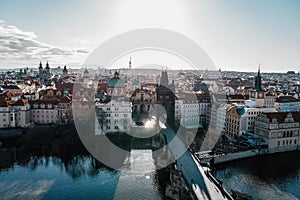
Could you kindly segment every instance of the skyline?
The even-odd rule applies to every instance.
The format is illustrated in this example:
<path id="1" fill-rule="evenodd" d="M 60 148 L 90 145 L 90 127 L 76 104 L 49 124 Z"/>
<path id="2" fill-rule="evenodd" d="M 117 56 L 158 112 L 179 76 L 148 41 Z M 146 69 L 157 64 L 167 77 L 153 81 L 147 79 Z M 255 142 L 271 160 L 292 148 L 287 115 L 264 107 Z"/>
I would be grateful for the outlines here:
<path id="1" fill-rule="evenodd" d="M 259 64 L 261 64 L 263 72 L 285 72 L 289 70 L 298 71 L 300 67 L 300 2 L 296 0 L 282 1 L 230 1 L 230 3 L 218 0 L 210 1 L 193 1 L 185 2 L 180 0 L 159 2 L 158 0 L 150 1 L 117 1 L 111 2 L 106 0 L 85 2 L 80 0 L 59 2 L 58 1 L 42 2 L 32 0 L 18 3 L 5 0 L 1 1 L 0 18 L 0 68 L 13 67 L 36 67 L 41 59 L 45 63 L 47 59 L 52 67 L 67 65 L 74 68 L 85 62 L 89 54 L 103 42 L 116 35 L 131 30 L 150 27 L 166 29 L 178 32 L 197 42 L 204 50 L 216 65 L 216 69 L 220 68 L 224 71 L 256 71 Z M 138 63 L 139 58 L 133 58 L 137 65 L 144 65 L 144 63 Z M 158 58 L 157 64 L 164 63 Z"/>

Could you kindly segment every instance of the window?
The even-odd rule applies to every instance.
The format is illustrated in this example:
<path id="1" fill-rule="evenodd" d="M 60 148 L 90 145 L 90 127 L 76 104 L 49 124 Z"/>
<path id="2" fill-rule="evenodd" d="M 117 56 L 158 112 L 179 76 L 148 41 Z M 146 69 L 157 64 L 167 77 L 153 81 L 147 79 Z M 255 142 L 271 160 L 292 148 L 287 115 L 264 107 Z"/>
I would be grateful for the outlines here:
<path id="1" fill-rule="evenodd" d="M 114 129 L 117 130 L 118 130 L 118 126 L 115 126 Z"/>
<path id="2" fill-rule="evenodd" d="M 280 141 L 278 141 L 278 146 L 280 146 Z"/>
<path id="3" fill-rule="evenodd" d="M 295 144 L 297 144 L 297 140 L 295 138 L 294 143 Z"/>

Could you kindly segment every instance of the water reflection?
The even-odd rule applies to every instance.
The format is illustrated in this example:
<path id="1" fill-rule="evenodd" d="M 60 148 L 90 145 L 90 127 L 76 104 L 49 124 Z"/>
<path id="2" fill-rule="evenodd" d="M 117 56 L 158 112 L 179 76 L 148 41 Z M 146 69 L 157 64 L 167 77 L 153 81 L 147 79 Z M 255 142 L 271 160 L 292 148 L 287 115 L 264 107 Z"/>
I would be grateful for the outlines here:
<path id="1" fill-rule="evenodd" d="M 69 140 L 60 136 L 48 136 L 26 135 L 20 138 L 12 141 L 2 141 L 2 146 L 0 149 L 0 193 L 1 199 L 101 199 L 140 199 L 142 195 L 149 199 L 161 199 L 164 188 L 162 178 L 158 176 L 161 172 L 155 170 L 154 162 L 151 150 L 133 150 L 132 148 L 124 158 L 124 167 L 119 170 L 112 169 L 102 164 L 89 154 L 75 134 Z"/>
<path id="2" fill-rule="evenodd" d="M 299 152 L 287 152 L 278 154 L 264 156 L 233 162 L 218 166 L 216 173 L 217 178 L 223 180 L 225 188 L 229 191 L 232 189 L 240 191 L 250 195 L 255 199 L 300 199 L 300 167 Z"/>

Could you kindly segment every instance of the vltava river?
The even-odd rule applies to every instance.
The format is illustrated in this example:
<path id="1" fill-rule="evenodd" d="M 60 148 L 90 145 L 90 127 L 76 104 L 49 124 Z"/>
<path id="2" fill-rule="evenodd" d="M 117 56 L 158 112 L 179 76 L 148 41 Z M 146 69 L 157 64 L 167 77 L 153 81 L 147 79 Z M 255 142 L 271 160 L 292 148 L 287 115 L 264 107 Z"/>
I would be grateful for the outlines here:
<path id="1" fill-rule="evenodd" d="M 269 155 L 242 160 L 229 163 L 218 166 L 216 173 L 217 178 L 223 180 L 223 184 L 228 191 L 231 189 L 237 190 L 250 195 L 254 199 L 289 200 L 300 199 L 300 152 L 287 152 L 285 153 Z"/>
<path id="2" fill-rule="evenodd" d="M 52 156 L 31 156 L 25 161 L 16 162 L 11 166 L 7 168 L 2 168 L 0 172 L 0 193 L 1 199 L 142 199 L 161 199 L 162 197 L 159 187 L 157 173 L 155 170 L 152 157 L 152 152 L 149 150 L 131 150 L 127 163 L 121 170 L 112 170 L 103 166 L 89 155 L 74 155 L 65 160 L 60 157 Z"/>

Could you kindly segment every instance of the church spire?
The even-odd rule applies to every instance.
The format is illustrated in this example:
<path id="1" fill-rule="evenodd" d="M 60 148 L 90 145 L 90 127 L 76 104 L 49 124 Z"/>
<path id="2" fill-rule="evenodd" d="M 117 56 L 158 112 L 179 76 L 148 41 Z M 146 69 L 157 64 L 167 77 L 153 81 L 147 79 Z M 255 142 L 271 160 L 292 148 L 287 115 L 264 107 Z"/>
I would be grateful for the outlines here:
<path id="1" fill-rule="evenodd" d="M 263 91 L 262 86 L 261 76 L 260 71 L 260 65 L 259 63 L 257 75 L 255 79 L 255 85 L 254 89 L 257 91 Z"/>
<path id="2" fill-rule="evenodd" d="M 42 64 L 42 62 L 40 60 L 39 69 L 43 69 Z"/>
<path id="3" fill-rule="evenodd" d="M 129 68 L 130 70 L 132 66 L 131 63 L 131 58 L 130 56 L 129 64 Z"/>
<path id="4" fill-rule="evenodd" d="M 50 69 L 48 61 L 47 61 L 45 70 L 46 69 Z"/>

